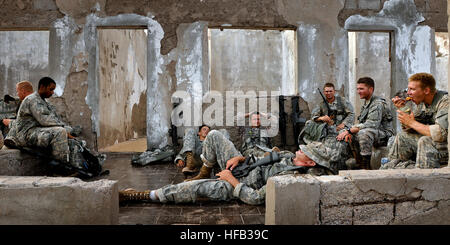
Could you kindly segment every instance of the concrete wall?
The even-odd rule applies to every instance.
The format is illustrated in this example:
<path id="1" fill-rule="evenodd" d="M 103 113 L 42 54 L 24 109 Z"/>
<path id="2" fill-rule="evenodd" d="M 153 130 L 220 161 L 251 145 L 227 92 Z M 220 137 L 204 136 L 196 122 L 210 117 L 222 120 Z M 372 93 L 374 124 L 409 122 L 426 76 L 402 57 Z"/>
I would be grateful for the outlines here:
<path id="1" fill-rule="evenodd" d="M 37 87 L 39 79 L 44 76 L 48 76 L 49 68 L 49 31 L 0 31 L 0 95 L 8 94 L 16 97 L 15 84 L 23 80 L 29 80 L 36 89 Z"/>
<path id="2" fill-rule="evenodd" d="M 148 1 L 128 0 L 124 1 L 84 0 L 76 1 L 60 0 L 20 1 L 4 0 L 0 12 L 0 29 L 49 28 L 49 73 L 58 83 L 56 95 L 61 97 L 57 105 L 65 108 L 68 123 L 83 123 L 83 137 L 93 147 L 100 134 L 100 120 L 98 67 L 98 39 L 97 26 L 146 26 L 149 34 L 147 42 L 147 148 L 162 147 L 169 143 L 169 135 L 171 104 L 170 97 L 175 90 L 195 91 L 197 101 L 209 88 L 209 65 L 207 39 L 207 26 L 260 27 L 291 28 L 297 29 L 298 53 L 298 92 L 311 108 L 321 100 L 316 91 L 326 82 L 334 82 L 341 95 L 349 96 L 348 59 L 348 42 L 347 31 L 356 28 L 360 30 L 390 28 L 395 34 L 395 51 L 393 89 L 405 88 L 407 75 L 421 71 L 435 72 L 433 29 L 447 32 L 447 15 L 445 11 L 446 0 L 410 0 L 370 1 L 348 0 L 286 0 L 274 1 L 270 0 L 206 1 L 191 0 L 181 1 Z"/>
<path id="3" fill-rule="evenodd" d="M 118 198 L 118 188 L 117 181 L 103 180 L 88 182 L 84 182 L 76 178 L 27 177 L 22 177 L 0 176 L 0 224 L 5 225 L 85 225 L 90 224 L 103 225 L 118 224 L 118 215 L 119 211 Z"/>
<path id="4" fill-rule="evenodd" d="M 436 32 L 435 37 L 436 71 L 436 86 L 438 89 L 448 91 L 448 87 L 447 83 L 448 73 L 449 51 L 449 38 L 447 32 Z"/>
<path id="5" fill-rule="evenodd" d="M 209 41 L 209 45 L 211 84 L 211 90 L 215 90 L 220 92 L 231 91 L 268 91 L 279 91 L 283 95 L 295 95 L 297 87 L 297 44 L 295 31 L 291 30 L 261 30 L 209 29 L 208 33 Z"/>
<path id="6" fill-rule="evenodd" d="M 3 147 L 0 151 L 0 176 L 37 176 L 46 175 L 50 173 L 48 168 L 40 158 L 27 154 L 23 153 L 18 150 L 14 149 L 7 149 L 7 147 Z"/>
<path id="7" fill-rule="evenodd" d="M 394 224 L 450 224 L 450 167 L 438 169 L 382 170 L 363 170 L 341 171 L 338 176 L 326 176 L 314 177 L 310 175 L 295 175 L 278 176 L 270 178 L 267 185 L 266 204 L 266 225 L 286 225 L 301 224 L 306 225 L 329 224 L 343 224 L 348 225 L 371 224 L 383 225 Z"/>
<path id="8" fill-rule="evenodd" d="M 147 56 L 147 34 L 143 29 L 139 30 L 101 29 L 98 31 L 99 53 L 99 83 L 100 131 L 98 138 L 98 148 L 104 148 L 111 145 L 131 139 L 146 136 L 146 124 Z"/>

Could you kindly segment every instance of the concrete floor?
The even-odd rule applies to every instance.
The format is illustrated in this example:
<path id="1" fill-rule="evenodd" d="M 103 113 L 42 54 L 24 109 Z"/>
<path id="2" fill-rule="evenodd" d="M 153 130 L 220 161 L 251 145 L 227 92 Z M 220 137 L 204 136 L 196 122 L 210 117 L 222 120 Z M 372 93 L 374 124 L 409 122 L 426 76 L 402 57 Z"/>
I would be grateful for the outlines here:
<path id="1" fill-rule="evenodd" d="M 143 224 L 147 225 L 158 224 L 164 225 L 175 224 L 206 224 L 210 225 L 215 224 L 228 224 L 232 225 L 255 224 L 264 224 L 265 214 L 265 205 L 255 206 L 245 204 L 240 201 L 224 202 L 214 202 L 206 200 L 202 200 L 196 204 L 168 204 L 152 203 L 148 202 L 144 203 L 130 203 L 120 206 L 119 215 L 119 224 Z M 155 189 L 168 184 L 175 184 L 183 181 L 185 177 L 181 172 L 173 163 L 157 163 L 141 167 L 136 167 L 131 165 L 131 160 L 132 154 L 128 153 L 107 153 L 107 159 L 104 165 L 104 170 L 108 169 L 110 174 L 101 178 L 114 180 L 118 180 L 120 190 L 131 187 L 137 190 Z"/>

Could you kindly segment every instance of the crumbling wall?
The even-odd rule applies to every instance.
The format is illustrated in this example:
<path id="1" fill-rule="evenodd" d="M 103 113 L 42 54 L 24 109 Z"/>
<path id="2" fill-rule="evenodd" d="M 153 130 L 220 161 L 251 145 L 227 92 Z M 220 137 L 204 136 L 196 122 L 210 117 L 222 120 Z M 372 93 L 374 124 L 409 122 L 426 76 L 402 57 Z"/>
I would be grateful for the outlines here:
<path id="1" fill-rule="evenodd" d="M 289 225 L 296 224 L 311 225 L 320 224 L 327 225 L 331 224 L 350 225 L 370 224 L 375 225 L 404 224 L 450 224 L 450 167 L 437 169 L 379 170 L 364 170 L 340 171 L 338 176 L 324 176 L 316 177 L 309 175 L 302 175 L 296 176 L 292 175 L 280 176 L 270 178 L 267 185 L 266 204 L 266 224 L 272 225 L 276 224 Z"/>
<path id="2" fill-rule="evenodd" d="M 385 4 L 392 6 L 396 3 L 405 2 L 415 4 L 418 14 L 409 17 L 420 16 L 424 18 L 412 18 L 406 19 L 416 26 L 412 33 L 410 28 L 403 33 L 416 37 L 421 35 L 432 36 L 432 29 L 447 31 L 447 15 L 444 11 L 446 0 L 411 1 L 407 0 L 374 1 L 362 0 L 339 0 L 335 1 L 323 0 L 254 0 L 224 1 L 220 0 L 202 1 L 195 0 L 173 1 L 128 0 L 124 1 L 86 0 L 73 1 L 65 0 L 20 0 L 1 0 L 0 19 L 0 28 L 5 29 L 38 28 L 48 28 L 50 32 L 49 74 L 59 83 L 55 95 L 61 97 L 57 105 L 67 105 L 66 116 L 69 123 L 82 123 L 84 130 L 82 136 L 90 146 L 96 147 L 96 140 L 99 134 L 99 120 L 100 110 L 98 104 L 99 87 L 96 79 L 99 71 L 97 67 L 98 57 L 96 28 L 100 25 L 117 26 L 146 26 L 149 32 L 147 58 L 147 139 L 149 148 L 162 147 L 168 143 L 168 131 L 170 127 L 171 97 L 173 91 L 184 88 L 204 94 L 209 88 L 207 39 L 204 33 L 208 26 L 260 27 L 293 28 L 297 30 L 298 52 L 298 93 L 311 108 L 321 100 L 316 91 L 326 82 L 334 82 L 341 95 L 348 96 L 348 45 L 346 21 L 351 16 L 359 14 L 363 17 L 378 17 L 386 20 L 395 18 L 394 13 L 387 11 L 394 8 L 388 8 L 381 15 L 376 16 Z M 405 49 L 395 48 L 396 55 L 406 55 L 425 50 L 423 56 L 433 51 L 432 45 L 424 49 L 421 43 L 430 41 L 425 39 L 404 39 Z M 403 57 L 406 63 L 395 63 L 397 88 L 405 85 L 402 81 L 422 63 Z M 424 68 L 433 71 L 432 59 Z M 402 10 L 412 14 L 413 9 L 409 5 Z M 195 32 L 181 34 L 184 27 Z M 200 49 L 192 49 L 197 43 L 201 43 Z M 352 16 L 354 22 L 361 19 Z M 414 46 L 407 43 L 418 43 Z"/>

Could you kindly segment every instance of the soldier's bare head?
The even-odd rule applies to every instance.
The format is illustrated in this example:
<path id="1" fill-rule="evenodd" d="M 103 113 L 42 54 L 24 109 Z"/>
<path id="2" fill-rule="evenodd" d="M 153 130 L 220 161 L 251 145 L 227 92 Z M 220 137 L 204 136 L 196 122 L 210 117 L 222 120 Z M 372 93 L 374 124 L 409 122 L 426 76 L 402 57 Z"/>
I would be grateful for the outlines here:
<path id="1" fill-rule="evenodd" d="M 201 125 L 199 128 L 198 135 L 200 139 L 200 140 L 204 140 L 210 131 L 210 127 L 207 125 Z"/>
<path id="2" fill-rule="evenodd" d="M 323 88 L 324 95 L 328 101 L 332 102 L 334 100 L 335 94 L 335 87 L 333 83 L 326 83 Z"/>
<path id="3" fill-rule="evenodd" d="M 39 95 L 43 98 L 48 98 L 52 96 L 56 87 L 56 83 L 52 78 L 48 77 L 44 77 L 40 79 L 38 86 L 38 91 Z"/>
<path id="4" fill-rule="evenodd" d="M 369 100 L 371 98 L 374 91 L 374 81 L 372 78 L 368 77 L 363 77 L 357 80 L 357 91 L 361 99 Z"/>
<path id="5" fill-rule="evenodd" d="M 259 127 L 261 126 L 260 117 L 260 113 L 258 112 L 252 112 L 254 113 L 250 114 L 250 121 L 251 127 Z"/>
<path id="6" fill-rule="evenodd" d="M 21 101 L 25 99 L 25 97 L 33 93 L 33 87 L 31 82 L 24 80 L 26 81 L 22 81 L 16 84 L 16 89 L 17 95 Z"/>
<path id="7" fill-rule="evenodd" d="M 414 103 L 418 104 L 424 101 L 428 104 L 431 104 L 432 99 L 436 91 L 436 82 L 434 78 L 431 74 L 427 73 L 417 73 L 409 77 L 408 82 L 409 80 L 408 87 L 408 94 L 412 99 Z"/>

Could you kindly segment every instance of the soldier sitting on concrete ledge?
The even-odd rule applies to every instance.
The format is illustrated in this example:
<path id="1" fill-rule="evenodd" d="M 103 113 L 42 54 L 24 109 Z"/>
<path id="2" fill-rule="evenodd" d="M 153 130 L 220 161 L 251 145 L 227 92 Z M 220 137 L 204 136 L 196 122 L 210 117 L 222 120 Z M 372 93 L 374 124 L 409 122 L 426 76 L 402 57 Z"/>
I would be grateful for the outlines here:
<path id="1" fill-rule="evenodd" d="M 406 101 L 396 97 L 392 100 L 397 108 L 398 118 L 404 130 L 396 135 L 393 145 L 390 149 L 388 157 L 390 161 L 382 166 L 381 169 L 396 168 L 438 168 L 447 165 L 448 157 L 447 137 L 448 133 L 448 93 L 445 91 L 440 91 L 436 89 L 436 82 L 433 76 L 427 73 L 419 73 L 412 75 L 409 79 L 407 94 L 417 106 L 409 108 L 405 106 Z"/>
<path id="2" fill-rule="evenodd" d="M 211 178 L 194 180 L 173 185 L 168 185 L 155 190 L 138 191 L 131 189 L 127 189 L 119 192 L 119 198 L 120 202 L 131 201 L 140 201 L 144 200 L 165 203 L 169 202 L 182 203 L 194 203 L 200 198 L 207 198 L 214 201 L 228 201 L 239 199 L 247 204 L 258 205 L 265 202 L 266 184 L 269 177 L 282 174 L 295 173 L 300 168 L 304 172 L 316 175 L 329 174 L 330 170 L 330 152 L 334 150 L 327 147 L 322 143 L 316 142 L 306 145 L 301 145 L 299 150 L 294 154 L 288 151 L 282 151 L 278 153 L 279 157 L 278 161 L 252 169 L 247 175 L 236 178 L 232 173 L 233 169 L 243 163 L 246 159 L 224 135 L 218 131 L 212 130 L 206 138 L 203 144 L 202 157 L 203 165 L 209 168 L 219 165 L 222 171 L 218 173 L 216 179 Z"/>
<path id="3" fill-rule="evenodd" d="M 82 159 L 79 153 L 81 148 L 83 148 L 82 143 L 75 140 L 75 138 L 71 133 L 79 130 L 75 130 L 71 127 L 65 124 L 56 113 L 56 108 L 45 100 L 52 96 L 56 87 L 56 82 L 52 79 L 48 77 L 44 77 L 40 79 L 37 91 L 27 96 L 22 102 L 18 112 L 17 117 L 4 141 L 5 145 L 11 148 L 21 148 L 26 147 L 46 149 L 50 148 L 52 158 L 64 164 L 68 164 L 82 170 Z"/>

